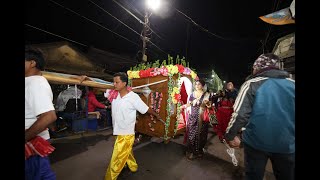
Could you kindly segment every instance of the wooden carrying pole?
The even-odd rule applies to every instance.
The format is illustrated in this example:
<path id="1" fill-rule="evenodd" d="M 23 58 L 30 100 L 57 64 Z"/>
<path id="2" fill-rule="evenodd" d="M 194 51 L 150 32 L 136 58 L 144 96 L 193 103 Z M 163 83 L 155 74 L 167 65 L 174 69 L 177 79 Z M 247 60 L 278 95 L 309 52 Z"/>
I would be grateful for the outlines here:
<path id="1" fill-rule="evenodd" d="M 59 84 L 72 84 L 86 86 L 103 89 L 112 89 L 114 88 L 112 84 L 101 83 L 99 82 L 94 81 L 89 77 L 85 76 L 73 75 L 68 74 L 56 73 L 42 71 L 42 74 L 49 82 Z"/>

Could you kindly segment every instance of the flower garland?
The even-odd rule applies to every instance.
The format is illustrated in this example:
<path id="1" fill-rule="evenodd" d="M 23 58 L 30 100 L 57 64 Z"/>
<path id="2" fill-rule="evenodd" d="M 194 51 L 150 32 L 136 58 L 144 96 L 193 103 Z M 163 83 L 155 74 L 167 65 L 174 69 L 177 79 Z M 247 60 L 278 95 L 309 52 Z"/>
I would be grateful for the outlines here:
<path id="1" fill-rule="evenodd" d="M 160 75 L 165 76 L 172 76 L 176 74 L 180 75 L 179 76 L 178 81 L 180 78 L 181 74 L 186 75 L 190 75 L 194 80 L 198 79 L 197 74 L 192 70 L 188 67 L 182 66 L 186 64 L 184 60 L 182 58 L 181 63 L 183 64 L 177 64 L 173 65 L 173 64 L 166 65 L 166 60 L 164 60 L 161 67 L 160 68 L 154 67 L 149 67 L 150 65 L 145 66 L 144 64 L 137 67 L 134 69 L 141 69 L 139 70 L 131 70 L 127 71 L 128 77 L 130 81 L 133 79 L 137 78 L 141 78 L 152 77 Z M 181 97 L 180 92 L 180 86 L 176 87 L 173 87 L 172 91 L 167 92 L 171 95 L 172 100 L 172 104 L 176 104 L 180 101 Z M 169 56 L 168 61 L 169 63 L 173 63 L 172 57 Z M 176 59 L 176 63 L 179 62 L 180 59 Z M 159 64 L 158 62 L 153 65 L 156 66 Z"/>
<path id="2" fill-rule="evenodd" d="M 182 103 L 178 102 L 177 107 L 176 122 L 175 124 L 174 135 L 176 135 L 178 128 L 180 116 L 181 110 L 180 111 L 181 104 Z"/>
<path id="3" fill-rule="evenodd" d="M 149 63 L 145 64 L 146 63 L 139 64 L 127 71 L 128 77 L 130 79 L 141 78 L 158 76 L 159 75 L 166 76 L 178 74 L 178 73 L 186 75 L 190 75 L 193 79 L 198 79 L 197 75 L 194 71 L 189 68 L 189 62 L 186 62 L 185 58 L 184 57 L 180 59 L 177 55 L 176 59 L 174 64 L 173 59 L 174 58 L 169 55 L 167 60 L 163 60 L 163 61 L 160 65 L 159 60 L 158 60 L 153 63 Z"/>
<path id="4" fill-rule="evenodd" d="M 117 90 L 113 89 L 107 89 L 104 94 L 104 96 L 108 99 L 111 104 L 113 100 L 117 98 L 119 92 Z M 132 91 L 132 87 L 131 86 L 127 86 L 127 89 L 128 91 Z"/>
<path id="5" fill-rule="evenodd" d="M 127 71 L 128 78 L 131 83 L 132 79 L 140 78 L 153 77 L 160 75 L 169 77 L 168 84 L 168 94 L 169 96 L 167 101 L 167 105 L 166 109 L 167 113 L 165 124 L 165 131 L 164 140 L 169 140 L 168 135 L 171 115 L 174 114 L 174 110 L 175 106 L 173 105 L 177 105 L 177 117 L 180 115 L 181 98 L 180 91 L 180 84 L 174 83 L 173 79 L 172 77 L 176 74 L 178 74 L 177 82 L 179 82 L 181 75 L 190 75 L 193 81 L 198 79 L 197 74 L 193 70 L 189 68 L 189 63 L 184 60 L 184 58 L 181 59 L 177 56 L 175 64 L 173 62 L 173 58 L 170 56 L 168 56 L 168 60 L 164 60 L 160 66 L 159 60 L 158 60 L 151 64 L 149 63 L 145 64 L 143 63 L 136 66 Z M 152 110 L 155 110 L 158 114 L 157 110 L 160 111 L 160 102 L 158 107 L 154 106 L 156 100 L 151 98 L 151 103 L 152 107 L 157 108 Z M 179 124 L 178 117 L 175 123 L 174 135 L 176 134 L 178 125 Z M 148 127 L 152 128 L 152 124 L 150 122 Z M 153 121 L 153 116 L 151 116 L 151 121 Z M 167 64 L 168 61 L 168 65 Z"/>
<path id="6" fill-rule="evenodd" d="M 177 103 L 177 107 L 176 120 L 174 131 L 174 135 L 176 135 L 179 123 L 180 116 L 181 110 L 180 111 L 181 103 L 181 98 L 180 91 L 181 85 L 182 85 L 180 81 L 181 76 L 179 72 L 178 77 L 177 83 L 178 81 L 179 83 L 178 84 L 178 93 L 174 92 L 175 93 L 174 97 L 175 96 Z M 176 98 L 176 96 L 177 96 L 179 97 Z"/>
<path id="7" fill-rule="evenodd" d="M 151 68 L 139 70 L 131 70 L 127 71 L 128 77 L 130 79 L 141 78 L 152 77 L 160 75 L 165 76 L 174 75 L 180 73 L 180 74 L 189 75 L 194 79 L 198 78 L 197 77 L 197 74 L 192 70 L 188 67 L 184 67 L 183 65 L 177 64 L 175 65 L 164 65 L 159 68 Z"/>
<path id="8" fill-rule="evenodd" d="M 172 98 L 168 98 L 167 102 L 167 106 L 166 108 L 167 114 L 165 126 L 165 131 L 164 140 L 168 140 L 169 139 L 168 137 L 168 133 L 169 129 L 168 131 L 170 124 L 170 118 L 173 113 L 172 110 L 171 106 L 172 102 Z M 173 82 L 172 75 L 169 75 L 168 88 L 168 94 L 171 94 L 173 87 Z"/>
<path id="9" fill-rule="evenodd" d="M 169 94 L 171 94 L 172 102 L 173 104 L 177 104 L 180 100 L 181 98 L 180 91 L 180 87 L 178 86 L 179 87 L 174 87 L 172 88 L 172 92 Z"/>
<path id="10" fill-rule="evenodd" d="M 152 92 L 151 94 L 150 92 L 151 100 L 151 106 L 152 110 L 153 110 L 157 113 L 159 114 L 160 112 L 161 103 L 162 99 L 163 96 L 161 92 Z M 150 121 L 149 126 L 151 131 L 154 131 L 154 129 L 151 122 Z M 154 123 L 156 123 L 155 119 L 154 121 L 154 116 L 150 114 L 151 120 Z"/>

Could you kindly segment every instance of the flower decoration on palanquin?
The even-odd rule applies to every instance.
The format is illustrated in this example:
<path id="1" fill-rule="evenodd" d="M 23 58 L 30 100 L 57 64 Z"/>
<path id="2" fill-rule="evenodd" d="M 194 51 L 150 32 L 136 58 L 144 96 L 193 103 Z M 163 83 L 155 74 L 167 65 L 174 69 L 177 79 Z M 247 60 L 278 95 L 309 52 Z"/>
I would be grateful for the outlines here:
<path id="1" fill-rule="evenodd" d="M 167 76 L 172 76 L 176 74 L 190 75 L 192 78 L 196 80 L 198 78 L 196 73 L 188 67 L 183 66 L 185 65 L 179 64 L 169 64 L 167 65 L 166 64 L 156 67 L 149 67 L 143 66 L 136 68 L 133 69 L 135 70 L 131 70 L 127 71 L 128 78 L 131 80 L 132 79 L 142 78 L 158 76 L 158 75 Z"/>
<path id="2" fill-rule="evenodd" d="M 173 89 L 171 93 L 172 100 L 173 104 L 177 104 L 181 98 L 180 92 L 180 88 L 178 87 L 173 87 Z"/>

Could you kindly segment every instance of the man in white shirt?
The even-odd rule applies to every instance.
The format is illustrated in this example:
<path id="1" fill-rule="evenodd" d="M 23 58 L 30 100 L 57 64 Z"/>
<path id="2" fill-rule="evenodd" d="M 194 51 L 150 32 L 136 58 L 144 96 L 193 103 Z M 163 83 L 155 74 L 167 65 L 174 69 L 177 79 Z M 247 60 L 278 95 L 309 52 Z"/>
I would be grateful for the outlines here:
<path id="1" fill-rule="evenodd" d="M 114 88 L 118 91 L 118 95 L 112 102 L 111 106 L 112 111 L 113 131 L 113 135 L 116 135 L 116 139 L 111 160 L 106 173 L 105 180 L 116 180 L 126 163 L 131 172 L 135 172 L 139 169 L 135 159 L 133 155 L 132 148 L 134 142 L 135 136 L 135 132 L 136 112 L 138 111 L 142 114 L 149 113 L 155 116 L 158 120 L 162 118 L 144 103 L 138 95 L 132 91 L 127 90 L 128 79 L 127 75 L 121 72 L 115 74 L 113 79 L 114 83 Z"/>
<path id="2" fill-rule="evenodd" d="M 42 137 L 44 140 L 48 140 L 50 137 L 47 127 L 56 120 L 56 116 L 54 107 L 52 102 L 53 96 L 51 88 L 48 82 L 41 74 L 41 70 L 43 70 L 45 65 L 45 61 L 43 56 L 41 52 L 37 50 L 26 48 L 25 51 L 25 141 L 26 143 L 38 136 Z M 25 179 L 29 180 L 41 180 L 46 179 L 55 180 L 56 178 L 55 173 L 51 169 L 49 160 L 47 156 L 43 157 L 36 154 L 29 156 L 25 161 Z"/>

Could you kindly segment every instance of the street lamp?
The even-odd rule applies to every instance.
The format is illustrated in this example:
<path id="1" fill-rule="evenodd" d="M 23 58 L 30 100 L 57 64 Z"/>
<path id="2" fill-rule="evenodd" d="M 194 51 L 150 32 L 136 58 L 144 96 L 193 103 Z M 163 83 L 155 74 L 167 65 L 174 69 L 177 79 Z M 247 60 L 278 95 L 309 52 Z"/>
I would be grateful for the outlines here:
<path id="1" fill-rule="evenodd" d="M 159 0 L 146 0 L 146 4 L 148 8 L 153 9 L 151 10 L 155 11 L 160 7 L 161 3 L 161 1 Z"/>
<path id="2" fill-rule="evenodd" d="M 144 20 L 144 24 L 143 28 L 142 37 L 141 37 L 143 42 L 142 53 L 142 61 L 146 62 L 147 61 L 146 50 L 147 42 L 148 42 L 150 38 L 147 37 L 147 31 L 149 31 L 150 25 L 149 21 L 149 17 L 152 15 L 148 13 L 148 10 L 151 9 L 152 11 L 156 11 L 160 8 L 161 2 L 161 0 L 146 0 L 146 4 Z"/>

